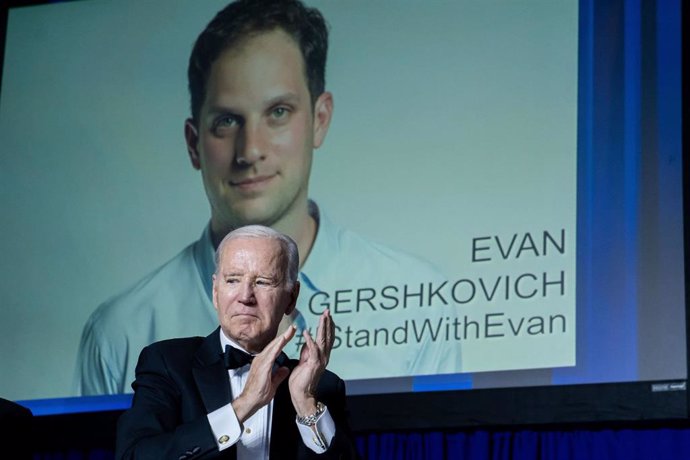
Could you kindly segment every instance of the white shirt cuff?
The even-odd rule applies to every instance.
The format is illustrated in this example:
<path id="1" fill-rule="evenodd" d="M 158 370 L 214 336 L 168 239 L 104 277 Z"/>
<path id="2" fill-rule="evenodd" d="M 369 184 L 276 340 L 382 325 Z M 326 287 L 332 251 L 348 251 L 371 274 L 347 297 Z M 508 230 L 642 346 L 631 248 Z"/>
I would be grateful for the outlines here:
<path id="1" fill-rule="evenodd" d="M 226 405 L 208 414 L 206 414 L 219 450 L 221 451 L 237 443 L 242 433 L 242 429 L 233 408 L 231 403 Z"/>
<path id="2" fill-rule="evenodd" d="M 320 454 L 326 451 L 330 445 L 335 433 L 335 424 L 329 412 L 327 406 L 325 410 L 318 418 L 315 425 L 311 427 L 295 422 L 297 426 L 303 441 L 306 446 L 316 453 Z"/>

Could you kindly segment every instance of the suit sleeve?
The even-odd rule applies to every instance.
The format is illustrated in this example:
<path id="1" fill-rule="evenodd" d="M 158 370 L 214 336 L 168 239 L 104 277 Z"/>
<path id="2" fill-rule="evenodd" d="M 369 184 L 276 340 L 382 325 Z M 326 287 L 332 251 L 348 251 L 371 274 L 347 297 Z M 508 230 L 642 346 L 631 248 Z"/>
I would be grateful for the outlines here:
<path id="1" fill-rule="evenodd" d="M 167 458 L 183 460 L 187 459 L 210 458 L 218 454 L 218 448 L 206 415 L 202 412 L 195 419 L 182 421 L 181 414 L 181 390 L 172 377 L 162 354 L 152 347 L 145 347 L 141 354 L 136 369 L 136 379 L 133 385 L 135 392 L 131 408 L 122 415 L 118 422 L 116 442 L 116 459 L 156 459 Z"/>

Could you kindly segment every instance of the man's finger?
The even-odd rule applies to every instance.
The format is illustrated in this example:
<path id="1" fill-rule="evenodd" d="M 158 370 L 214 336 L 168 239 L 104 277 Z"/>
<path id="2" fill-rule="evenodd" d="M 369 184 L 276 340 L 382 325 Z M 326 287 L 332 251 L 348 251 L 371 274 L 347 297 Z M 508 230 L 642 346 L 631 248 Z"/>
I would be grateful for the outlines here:
<path id="1" fill-rule="evenodd" d="M 323 315 L 320 321 L 322 320 L 322 322 L 319 326 L 323 328 L 322 340 L 320 342 L 322 354 L 326 357 L 326 361 L 328 361 L 334 343 L 335 335 L 335 326 L 331 316 L 329 310 L 325 310 Z"/>
<path id="2" fill-rule="evenodd" d="M 329 310 L 326 310 L 327 317 L 326 320 L 326 344 L 329 349 L 332 348 L 334 342 L 335 336 L 335 325 Z"/>
<path id="3" fill-rule="evenodd" d="M 313 359 L 318 361 L 319 353 L 319 349 L 317 344 L 316 344 L 308 330 L 305 329 L 303 332 L 303 336 L 305 340 L 304 349 L 306 349 L 308 354 L 306 360 Z"/>
<path id="4" fill-rule="evenodd" d="M 319 319 L 319 323 L 317 331 L 317 337 L 316 339 L 319 345 L 322 349 L 326 347 L 328 343 L 329 337 L 329 332 L 330 314 L 327 308 L 322 314 Z"/>

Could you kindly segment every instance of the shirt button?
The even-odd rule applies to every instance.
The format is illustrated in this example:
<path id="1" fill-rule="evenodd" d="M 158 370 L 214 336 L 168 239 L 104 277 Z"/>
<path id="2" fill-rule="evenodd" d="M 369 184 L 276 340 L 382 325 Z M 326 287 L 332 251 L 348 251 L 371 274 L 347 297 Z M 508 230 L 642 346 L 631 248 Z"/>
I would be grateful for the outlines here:
<path id="1" fill-rule="evenodd" d="M 228 442 L 230 438 L 229 437 L 228 435 L 223 435 L 217 439 L 220 444 L 224 444 Z"/>
<path id="2" fill-rule="evenodd" d="M 245 430 L 246 435 L 247 434 L 251 434 L 251 428 L 247 427 Z"/>

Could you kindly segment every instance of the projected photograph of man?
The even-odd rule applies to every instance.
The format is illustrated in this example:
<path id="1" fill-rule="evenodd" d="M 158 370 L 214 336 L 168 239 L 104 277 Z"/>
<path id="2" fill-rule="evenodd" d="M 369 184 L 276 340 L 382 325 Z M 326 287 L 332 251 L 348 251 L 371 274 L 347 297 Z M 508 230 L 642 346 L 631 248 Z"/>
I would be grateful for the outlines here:
<path id="1" fill-rule="evenodd" d="M 578 2 L 395 2 L 307 0 L 190 0 L 166 1 L 104 0 L 50 4 L 10 10 L 0 110 L 0 131 L 7 216 L 2 273 L 9 304 L 0 327 L 2 363 L 22 372 L 0 384 L 3 394 L 15 400 L 131 393 L 138 353 L 152 342 L 178 337 L 204 336 L 217 325 L 211 295 L 215 248 L 227 233 L 246 224 L 261 224 L 292 237 L 299 247 L 299 299 L 278 330 L 298 329 L 283 351 L 296 359 L 306 330 L 314 335 L 320 318 L 327 309 L 336 326 L 329 368 L 347 381 L 350 394 L 472 387 L 482 375 L 523 370 L 540 374 L 529 383 L 549 383 L 548 369 L 575 366 L 578 58 Z M 26 273 L 40 265 L 45 273 L 40 290 Z M 37 330 L 45 335 L 41 341 L 24 340 Z M 49 221 L 54 240 L 43 235 Z"/>

